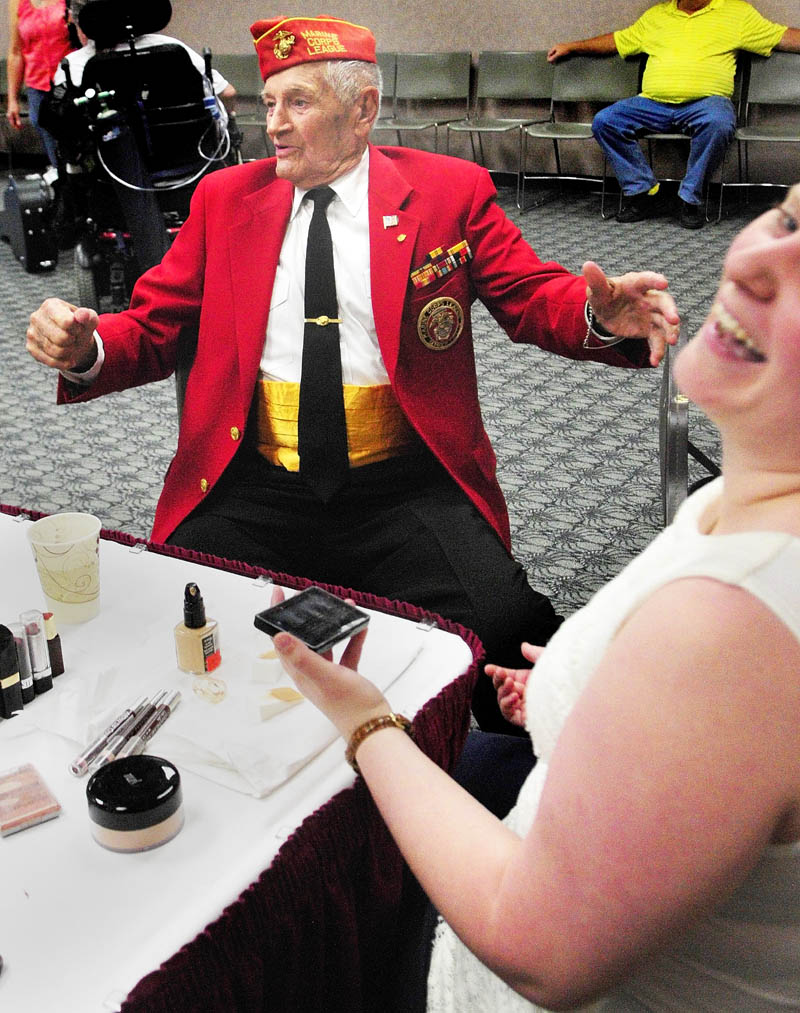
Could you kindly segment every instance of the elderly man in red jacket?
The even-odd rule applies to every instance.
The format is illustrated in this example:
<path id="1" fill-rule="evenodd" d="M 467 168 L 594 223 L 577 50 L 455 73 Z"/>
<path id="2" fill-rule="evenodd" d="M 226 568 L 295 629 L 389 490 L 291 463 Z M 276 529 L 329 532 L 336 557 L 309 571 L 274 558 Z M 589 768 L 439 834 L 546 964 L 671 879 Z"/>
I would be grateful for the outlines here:
<path id="1" fill-rule="evenodd" d="M 677 332 L 678 317 L 664 277 L 648 272 L 609 279 L 591 262 L 577 278 L 555 263 L 542 263 L 497 205 L 488 172 L 471 163 L 410 149 L 373 147 L 367 142 L 380 105 L 374 38 L 367 29 L 330 17 L 259 20 L 251 29 L 264 78 L 267 125 L 277 156 L 211 174 L 197 187 L 189 218 L 161 263 L 139 279 L 128 311 L 106 316 L 50 298 L 32 316 L 26 344 L 34 358 L 60 371 L 59 400 L 83 400 L 166 377 L 175 369 L 178 336 L 187 326 L 198 330 L 197 352 L 187 385 L 178 444 L 156 511 L 152 539 L 421 605 L 478 632 L 491 659 L 515 665 L 521 640 L 543 643 L 560 623 L 548 599 L 533 590 L 511 554 L 507 510 L 495 474 L 495 457 L 480 417 L 469 306 L 479 298 L 514 341 L 532 343 L 566 356 L 624 366 L 656 364 Z M 487 698 L 474 707 L 484 727 L 492 727 L 496 706 L 490 680 L 480 680 Z"/>

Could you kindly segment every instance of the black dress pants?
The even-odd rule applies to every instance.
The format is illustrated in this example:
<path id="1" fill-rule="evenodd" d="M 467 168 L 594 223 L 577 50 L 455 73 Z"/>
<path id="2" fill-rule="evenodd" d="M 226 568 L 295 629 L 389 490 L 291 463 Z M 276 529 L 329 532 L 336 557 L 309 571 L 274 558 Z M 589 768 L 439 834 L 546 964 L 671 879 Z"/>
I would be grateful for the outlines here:
<path id="1" fill-rule="evenodd" d="M 207 498 L 172 534 L 169 543 L 274 570 L 414 604 L 474 630 L 484 644 L 487 660 L 516 667 L 527 666 L 518 649 L 523 640 L 543 645 L 562 621 L 547 598 L 531 589 L 522 566 L 512 558 L 492 528 L 434 458 L 426 452 L 351 469 L 348 485 L 327 504 L 319 501 L 300 475 L 272 465 L 246 443 Z M 502 719 L 490 679 L 481 675 L 472 710 L 482 729 L 508 731 L 512 728 Z"/>

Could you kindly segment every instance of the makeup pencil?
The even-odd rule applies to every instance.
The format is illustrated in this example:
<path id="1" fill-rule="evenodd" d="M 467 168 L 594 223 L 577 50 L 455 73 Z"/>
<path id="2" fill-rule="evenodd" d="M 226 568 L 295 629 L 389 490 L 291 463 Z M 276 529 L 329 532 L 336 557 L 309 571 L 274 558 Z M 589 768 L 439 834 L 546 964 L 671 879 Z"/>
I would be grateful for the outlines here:
<path id="1" fill-rule="evenodd" d="M 83 776 L 88 770 L 91 763 L 95 758 L 106 746 L 114 734 L 118 731 L 125 721 L 144 710 L 149 698 L 143 695 L 132 707 L 125 708 L 111 723 L 84 751 L 70 763 L 70 772 L 77 777 Z"/>
<path id="2" fill-rule="evenodd" d="M 174 691 L 169 698 L 158 706 L 154 714 L 152 714 L 137 734 L 131 735 L 118 752 L 116 758 L 140 754 L 144 749 L 147 743 L 176 708 L 181 698 L 180 691 Z"/>
<path id="3" fill-rule="evenodd" d="M 154 712 L 158 703 L 166 695 L 166 691 L 161 691 L 147 702 L 142 710 L 132 715 L 122 724 L 103 750 L 96 757 L 90 766 L 92 771 L 115 759 L 120 749 L 131 735 L 135 733 L 149 718 Z"/>

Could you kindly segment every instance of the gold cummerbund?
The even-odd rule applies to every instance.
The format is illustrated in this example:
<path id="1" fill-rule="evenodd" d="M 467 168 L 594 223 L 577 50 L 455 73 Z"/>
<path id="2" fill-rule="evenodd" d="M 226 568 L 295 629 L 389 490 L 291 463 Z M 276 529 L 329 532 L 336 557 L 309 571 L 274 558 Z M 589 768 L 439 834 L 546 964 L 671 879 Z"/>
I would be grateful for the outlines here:
<path id="1" fill-rule="evenodd" d="M 400 409 L 390 384 L 366 386 L 343 385 L 350 466 L 357 467 L 418 450 L 420 446 L 419 438 Z M 271 463 L 292 471 L 299 471 L 297 425 L 300 384 L 260 379 L 256 388 L 257 410 L 257 450 Z"/>

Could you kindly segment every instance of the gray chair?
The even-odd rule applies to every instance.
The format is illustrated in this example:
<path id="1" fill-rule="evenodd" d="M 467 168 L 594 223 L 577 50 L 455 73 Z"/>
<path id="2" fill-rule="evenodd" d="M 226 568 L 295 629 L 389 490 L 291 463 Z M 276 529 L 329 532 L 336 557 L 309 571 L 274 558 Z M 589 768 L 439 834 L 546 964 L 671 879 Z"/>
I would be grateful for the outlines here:
<path id="1" fill-rule="evenodd" d="M 475 95 L 472 110 L 467 118 L 446 123 L 446 152 L 450 153 L 451 134 L 469 134 L 473 159 L 484 165 L 483 134 L 516 134 L 517 146 L 517 206 L 520 208 L 523 140 L 522 128 L 538 120 L 534 116 L 514 117 L 496 115 L 493 111 L 498 106 L 502 112 L 506 103 L 528 104 L 538 101 L 549 101 L 552 91 L 553 65 L 547 61 L 546 50 L 526 52 L 483 51 L 479 54 Z M 476 152 L 475 139 L 477 135 L 480 158 Z"/>
<path id="2" fill-rule="evenodd" d="M 619 56 L 601 57 L 578 56 L 559 61 L 554 68 L 549 120 L 523 127 L 523 165 L 520 200 L 524 211 L 526 181 L 584 179 L 588 177 L 564 174 L 561 163 L 560 143 L 566 141 L 594 142 L 591 120 L 576 120 L 571 118 L 582 105 L 591 104 L 599 107 L 636 94 L 638 88 L 639 72 L 639 60 L 622 60 Z M 531 174 L 526 171 L 529 139 L 552 140 L 557 172 L 548 174 Z M 605 200 L 606 167 L 604 159 L 603 176 L 594 180 L 602 185 L 601 210 Z"/>
<path id="3" fill-rule="evenodd" d="M 795 179 L 758 182 L 750 181 L 749 146 L 755 143 L 769 144 L 800 144 L 800 53 L 776 52 L 768 58 L 750 56 L 749 77 L 746 86 L 742 123 L 735 132 L 739 161 L 739 182 L 725 182 L 725 161 L 722 167 L 716 221 L 722 219 L 724 192 L 727 187 L 780 187 L 788 189 Z M 762 122 L 763 107 L 779 107 L 784 122 Z M 774 165 L 782 165 L 778 158 Z"/>
<path id="4" fill-rule="evenodd" d="M 254 53 L 232 53 L 214 55 L 212 65 L 237 89 L 236 123 L 242 131 L 257 130 L 263 142 L 265 154 L 272 154 L 272 147 L 266 132 L 266 112 L 261 99 L 263 84 L 260 73 L 258 58 Z"/>
<path id="5" fill-rule="evenodd" d="M 381 114 L 375 125 L 378 125 L 387 119 L 391 119 L 395 115 L 394 102 L 395 85 L 397 69 L 397 54 L 393 52 L 380 52 L 376 54 L 379 68 L 381 72 L 382 83 L 381 96 Z"/>
<path id="6" fill-rule="evenodd" d="M 430 129 L 434 130 L 434 150 L 438 150 L 439 127 L 451 120 L 463 118 L 468 115 L 471 71 L 471 53 L 467 51 L 434 53 L 397 53 L 393 114 L 376 122 L 372 133 L 389 130 L 395 132 L 398 145 L 403 143 L 403 133 L 418 133 Z M 442 111 L 442 104 L 462 107 L 456 113 Z"/>

